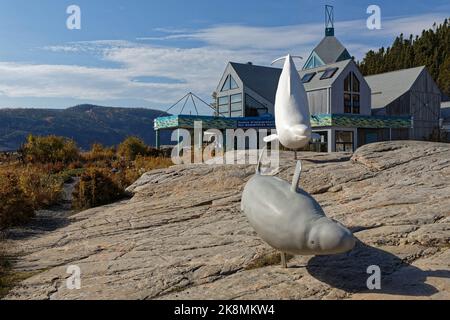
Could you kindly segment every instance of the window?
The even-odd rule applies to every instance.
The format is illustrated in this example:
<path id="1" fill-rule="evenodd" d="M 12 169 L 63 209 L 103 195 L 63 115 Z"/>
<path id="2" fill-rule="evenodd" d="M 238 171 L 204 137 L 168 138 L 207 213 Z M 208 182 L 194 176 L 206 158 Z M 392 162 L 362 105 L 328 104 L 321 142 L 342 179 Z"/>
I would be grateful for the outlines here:
<path id="1" fill-rule="evenodd" d="M 314 152 L 328 152 L 328 131 L 320 131 L 318 132 L 314 132 L 314 133 L 319 135 L 321 139 L 317 140 L 311 140 L 308 150 Z"/>
<path id="2" fill-rule="evenodd" d="M 355 73 L 351 72 L 347 76 L 344 81 L 344 113 L 352 114 L 360 114 L 360 82 Z"/>
<path id="3" fill-rule="evenodd" d="M 218 112 L 220 116 L 233 117 L 241 117 L 243 116 L 243 112 L 242 93 L 241 93 L 229 96 L 223 96 L 218 98 Z"/>
<path id="4" fill-rule="evenodd" d="M 354 134 L 353 131 L 336 131 L 335 134 L 335 146 L 336 152 L 352 152 L 354 151 L 353 138 Z"/>
<path id="5" fill-rule="evenodd" d="M 245 116 L 248 117 L 257 117 L 261 115 L 269 113 L 268 112 L 268 108 L 249 95 L 247 93 L 245 96 Z"/>
<path id="6" fill-rule="evenodd" d="M 353 113 L 356 114 L 360 114 L 360 95 L 358 94 L 354 94 L 352 95 Z"/>
<path id="7" fill-rule="evenodd" d="M 219 115 L 224 116 L 229 116 L 230 114 L 229 100 L 229 96 L 218 97 L 218 111 Z"/>
<path id="8" fill-rule="evenodd" d="M 344 113 L 352 113 L 352 107 L 351 98 L 351 94 L 347 93 L 344 93 Z"/>
<path id="9" fill-rule="evenodd" d="M 338 70 L 338 68 L 329 68 L 331 69 L 326 69 L 321 78 L 319 79 L 323 80 L 332 78 Z"/>
<path id="10" fill-rule="evenodd" d="M 352 82 L 353 92 L 360 92 L 360 82 L 354 73 L 353 72 Z"/>
<path id="11" fill-rule="evenodd" d="M 231 116 L 234 117 L 241 117 L 243 116 L 242 111 L 242 94 L 240 93 L 238 94 L 233 95 L 230 97 L 231 103 Z"/>
<path id="12" fill-rule="evenodd" d="M 351 89 L 351 76 L 349 76 L 345 78 L 344 83 L 344 91 L 349 92 L 353 91 Z"/>
<path id="13" fill-rule="evenodd" d="M 231 90 L 239 88 L 236 82 L 232 76 L 230 75 L 229 75 L 226 80 L 222 88 L 222 92 Z"/>
<path id="14" fill-rule="evenodd" d="M 304 75 L 302 79 L 303 84 L 304 83 L 308 83 L 313 79 L 316 74 L 316 72 L 312 73 L 309 73 Z"/>
<path id="15" fill-rule="evenodd" d="M 308 69 L 316 68 L 324 65 L 324 64 L 314 51 L 310 57 L 307 61 L 303 69 L 305 70 Z"/>

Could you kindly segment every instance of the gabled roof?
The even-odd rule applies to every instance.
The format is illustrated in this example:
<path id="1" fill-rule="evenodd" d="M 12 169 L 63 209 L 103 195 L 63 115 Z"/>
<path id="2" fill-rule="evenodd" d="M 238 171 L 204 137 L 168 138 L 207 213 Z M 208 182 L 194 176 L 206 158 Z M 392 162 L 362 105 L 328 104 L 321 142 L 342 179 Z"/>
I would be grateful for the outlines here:
<path id="1" fill-rule="evenodd" d="M 278 85 L 279 79 L 281 75 L 282 69 L 269 67 L 260 66 L 249 64 L 245 64 L 230 62 L 231 65 L 245 85 L 246 86 L 257 93 L 264 98 L 269 101 L 274 102 Z"/>
<path id="2" fill-rule="evenodd" d="M 282 71 L 282 69 L 255 65 L 230 62 L 231 65 L 245 85 L 269 101 L 274 103 L 279 81 Z M 299 71 L 300 76 L 302 79 L 304 75 L 311 73 L 317 73 L 310 82 L 304 84 L 306 92 L 308 91 L 320 88 L 330 87 L 339 76 L 352 61 L 351 59 L 311 69 Z M 321 80 L 322 75 L 326 70 L 333 68 L 338 68 L 335 74 L 330 78 Z"/>
<path id="3" fill-rule="evenodd" d="M 336 37 L 332 36 L 326 36 L 318 45 L 318 46 L 312 51 L 316 53 L 325 64 L 329 64 L 345 60 L 352 59 L 349 53 L 347 50 Z"/>
<path id="4" fill-rule="evenodd" d="M 377 109 L 385 107 L 409 91 L 420 75 L 425 68 L 425 65 L 420 67 L 412 68 L 365 77 L 366 81 L 367 81 L 372 92 L 372 109 Z"/>

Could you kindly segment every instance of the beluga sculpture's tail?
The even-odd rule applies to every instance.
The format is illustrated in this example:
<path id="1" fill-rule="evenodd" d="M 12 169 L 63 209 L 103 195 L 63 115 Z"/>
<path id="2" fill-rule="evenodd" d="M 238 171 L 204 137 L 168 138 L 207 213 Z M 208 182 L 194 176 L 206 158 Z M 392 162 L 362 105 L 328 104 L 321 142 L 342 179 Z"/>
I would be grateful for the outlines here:
<path id="1" fill-rule="evenodd" d="M 276 60 L 272 63 L 285 59 L 284 67 L 280 78 L 275 101 L 275 117 L 277 133 L 266 138 L 265 141 L 268 142 L 278 139 L 283 146 L 292 150 L 300 149 L 308 145 L 312 137 L 309 106 L 307 95 L 293 60 L 293 56 L 290 55 Z"/>

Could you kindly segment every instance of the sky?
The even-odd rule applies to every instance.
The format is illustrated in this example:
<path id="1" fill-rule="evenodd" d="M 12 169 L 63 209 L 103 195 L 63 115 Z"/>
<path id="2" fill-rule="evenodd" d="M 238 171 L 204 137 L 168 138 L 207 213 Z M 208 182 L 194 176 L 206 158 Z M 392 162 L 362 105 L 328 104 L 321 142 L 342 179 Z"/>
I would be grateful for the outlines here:
<path id="1" fill-rule="evenodd" d="M 316 0 L 140 0 L 0 0 L 0 108 L 64 108 L 83 103 L 120 107 L 141 107 L 165 110 L 188 92 L 193 92 L 209 103 L 228 61 L 269 65 L 275 59 L 288 53 L 307 57 L 324 36 L 324 4 L 334 5 L 336 36 L 356 59 L 361 59 L 368 50 L 390 45 L 398 34 L 417 34 L 450 16 L 450 4 L 448 0 L 370 1 L 330 0 L 326 1 Z M 368 5 L 378 5 L 381 10 L 381 30 L 369 30 L 366 25 Z M 66 12 L 69 5 L 78 5 L 81 11 L 81 30 L 68 30 L 66 23 L 70 15 Z M 207 114 L 211 113 L 207 106 L 200 106 L 200 113 Z"/>

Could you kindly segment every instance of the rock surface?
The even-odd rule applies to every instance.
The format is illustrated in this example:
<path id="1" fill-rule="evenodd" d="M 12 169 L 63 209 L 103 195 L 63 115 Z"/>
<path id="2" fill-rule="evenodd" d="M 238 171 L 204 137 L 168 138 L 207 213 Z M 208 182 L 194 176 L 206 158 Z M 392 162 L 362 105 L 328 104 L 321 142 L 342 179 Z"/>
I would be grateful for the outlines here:
<path id="1" fill-rule="evenodd" d="M 9 295 L 7 299 L 395 299 L 450 299 L 450 145 L 410 141 L 373 144 L 361 148 L 354 155 L 302 153 L 298 155 L 305 161 L 301 186 L 316 198 L 329 216 L 343 223 L 354 232 L 359 241 L 354 251 L 345 255 L 314 257 L 297 256 L 289 261 L 289 269 L 280 268 L 277 254 L 257 237 L 240 211 L 240 196 L 244 185 L 254 173 L 254 166 L 192 165 L 179 166 L 147 173 L 129 189 L 135 194 L 131 200 L 82 212 L 71 217 L 70 224 L 53 231 L 20 239 L 8 240 L 9 253 L 17 257 L 15 269 L 41 272 L 19 284 Z M 380 266 L 382 274 L 381 290 L 370 291 L 367 287 L 367 268 L 372 265 Z M 81 269 L 81 290 L 68 290 L 66 284 L 68 265 L 78 265 Z M 280 177 L 290 180 L 296 167 L 292 152 L 281 155 Z"/>

